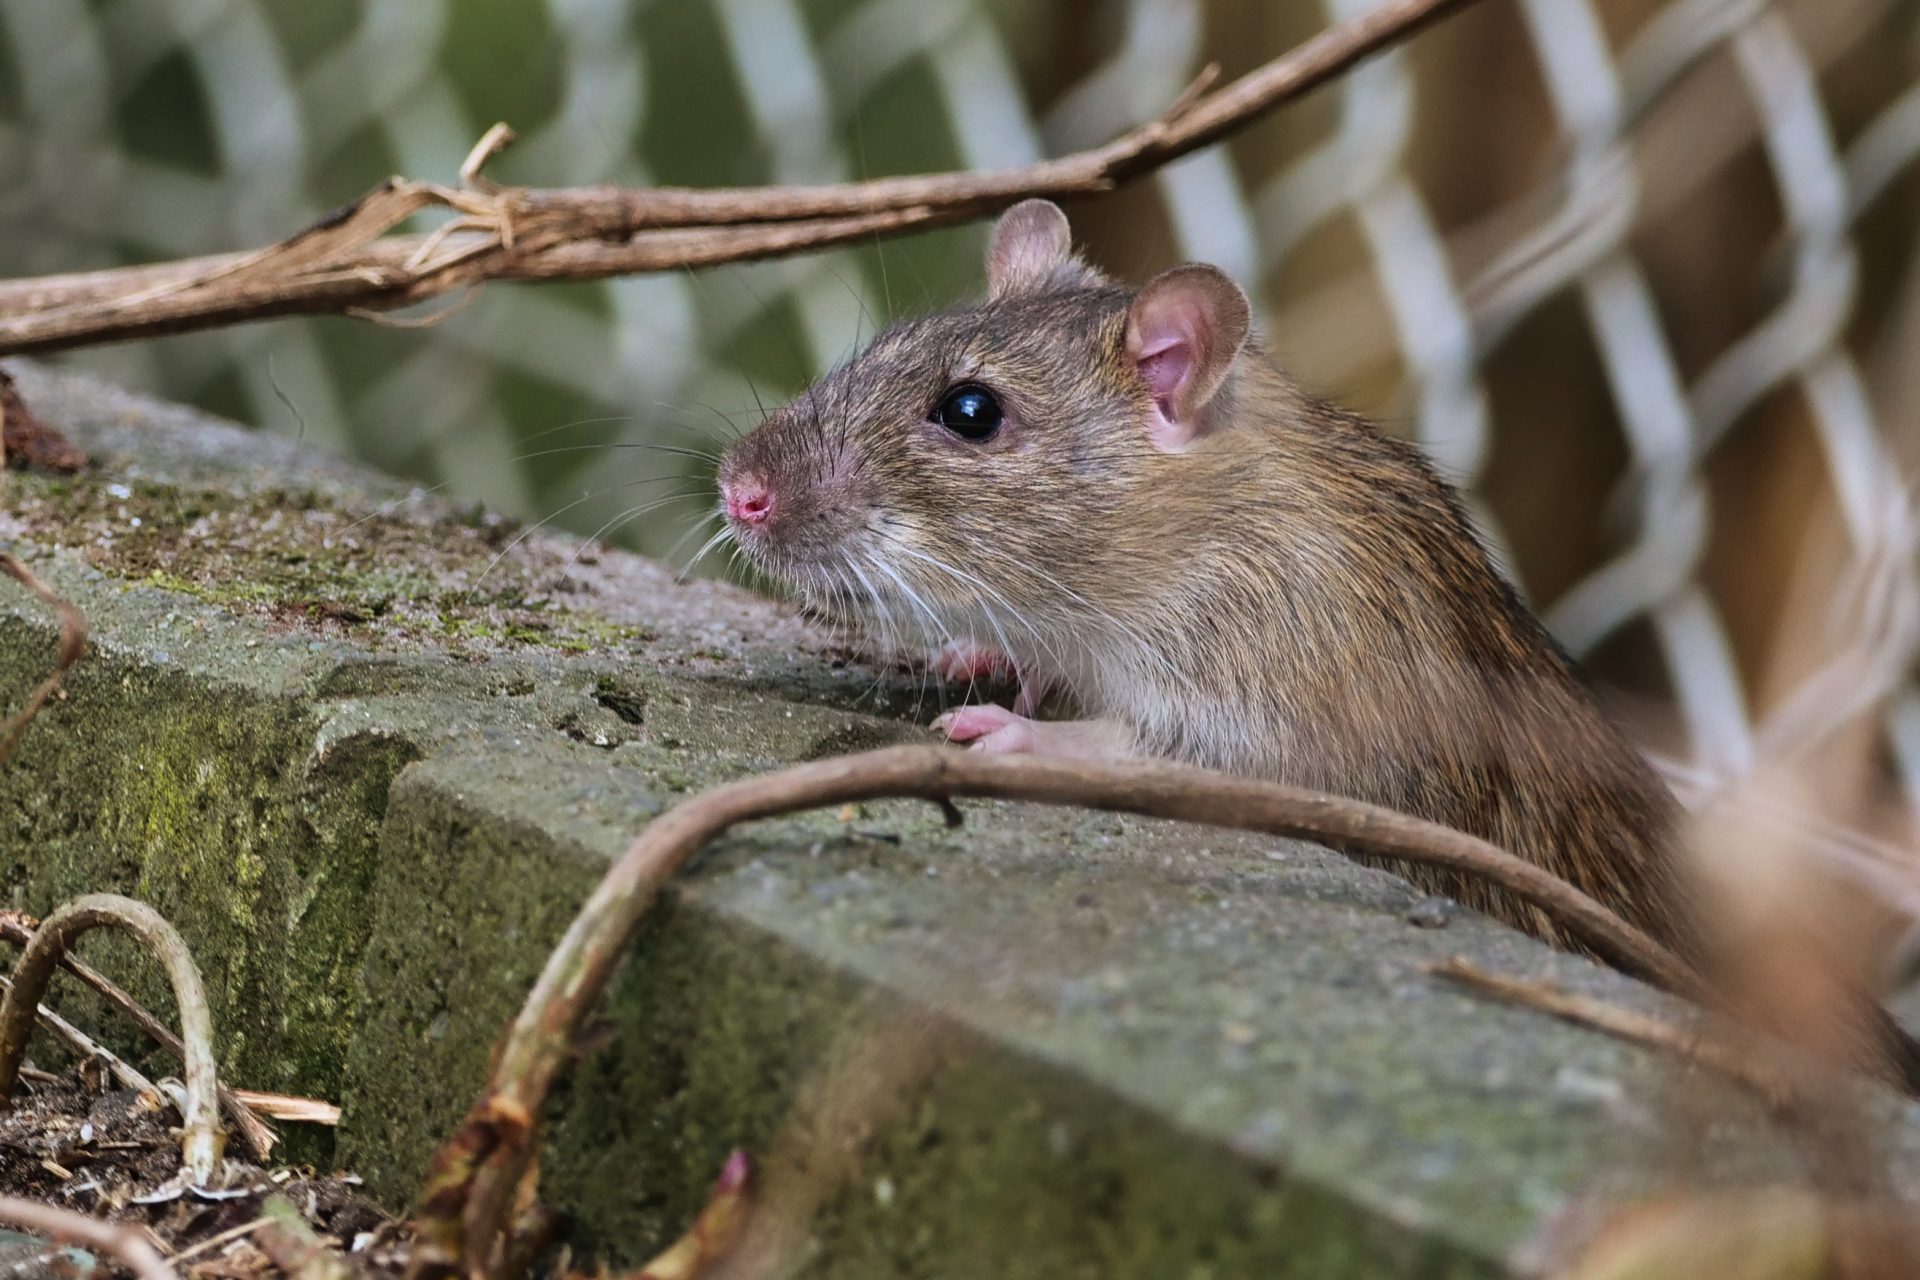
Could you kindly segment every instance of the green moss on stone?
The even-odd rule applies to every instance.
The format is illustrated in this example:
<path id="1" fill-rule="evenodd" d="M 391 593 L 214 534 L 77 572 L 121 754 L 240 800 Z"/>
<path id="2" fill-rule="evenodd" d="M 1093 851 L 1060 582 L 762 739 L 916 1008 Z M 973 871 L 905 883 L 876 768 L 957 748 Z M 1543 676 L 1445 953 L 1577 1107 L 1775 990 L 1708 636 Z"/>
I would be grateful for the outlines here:
<path id="1" fill-rule="evenodd" d="M 1167 1275 L 1332 1280 L 1386 1275 L 1462 1279 L 1502 1274 L 1497 1264 L 1415 1230 L 1394 1228 L 1336 1191 L 1284 1175 L 1089 1087 L 1077 1072 L 990 1041 L 702 903 L 696 878 L 688 893 L 670 895 L 651 913 L 599 1013 L 606 1030 L 560 1088 L 542 1156 L 543 1197 L 576 1220 L 580 1247 L 634 1260 L 674 1237 L 699 1210 L 709 1181 L 735 1146 L 751 1150 L 761 1165 L 764 1213 L 793 1216 L 793 1243 L 815 1259 L 800 1274 L 882 1280 L 908 1275 L 1162 1280 Z M 488 814 L 500 797 L 464 804 L 461 769 L 426 769 L 396 794 L 380 909 L 409 929 L 381 928 L 366 972 L 371 986 L 394 985 L 356 1044 L 352 1108 L 388 1118 L 385 1129 L 352 1137 L 346 1153 L 379 1189 L 402 1194 L 484 1077 L 489 1032 L 505 1023 L 598 865 L 591 855 L 552 860 L 553 835 Z M 431 1097 L 370 1066 L 399 1059 L 452 1086 Z M 731 840 L 710 855 L 726 862 Z"/>
<path id="2" fill-rule="evenodd" d="M 15 479 L 9 513 L 24 522 L 42 546 L 73 548 L 100 572 L 208 602 L 234 612 L 313 627 L 385 649 L 416 647 L 421 640 L 441 642 L 457 652 L 525 648 L 577 655 L 652 638 L 648 630 L 553 604 L 533 569 L 503 555 L 519 529 L 513 522 L 443 507 L 402 513 L 394 504 L 351 507 L 308 491 L 277 489 L 236 493 L 138 482 L 110 483 L 26 475 Z"/>
<path id="3" fill-rule="evenodd" d="M 83 892 L 120 892 L 149 903 L 181 928 L 208 987 L 222 1067 L 250 1087 L 336 1096 L 361 994 L 354 976 L 365 944 L 377 831 L 387 783 L 413 752 L 406 744 L 383 739 L 337 743 L 329 759 L 309 770 L 314 731 L 313 711 L 294 699 L 115 657 L 98 649 L 70 676 L 65 697 L 41 717 L 0 780 L 0 820 L 7 833 L 0 868 L 12 905 L 39 915 Z M 155 965 L 125 939 L 97 933 L 82 948 L 165 1019 L 173 1016 L 172 1000 Z M 0 626 L 0 693 L 14 701 L 39 676 L 38 628 L 12 621 Z M 130 1035 L 112 1036 L 165 1073 L 178 1069 Z M 123 1030 L 119 1016 L 81 1002 L 89 1026 Z"/>

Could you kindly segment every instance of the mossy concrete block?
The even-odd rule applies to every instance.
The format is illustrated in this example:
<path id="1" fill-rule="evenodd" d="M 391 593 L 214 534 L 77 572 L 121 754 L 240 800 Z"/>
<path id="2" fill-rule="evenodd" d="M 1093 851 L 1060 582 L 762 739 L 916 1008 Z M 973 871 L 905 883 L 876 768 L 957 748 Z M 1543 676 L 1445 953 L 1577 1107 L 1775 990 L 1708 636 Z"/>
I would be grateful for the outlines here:
<path id="1" fill-rule="evenodd" d="M 649 919 L 553 1116 L 543 1186 L 589 1244 L 634 1257 L 679 1231 L 732 1146 L 763 1155 L 769 1217 L 817 1275 L 1474 1276 L 1513 1274 L 1547 1226 L 1584 1194 L 1674 1170 L 1743 1178 L 1791 1165 L 1753 1104 L 1642 1050 L 1438 983 L 1424 966 L 1453 953 L 1641 1008 L 1665 1007 L 1654 992 L 1309 846 L 1106 815 L 980 803 L 957 832 L 922 804 L 888 801 L 749 826 L 704 852 Z M 18 372 L 28 402 L 94 454 L 97 469 L 71 480 L 11 477 L 0 534 L 88 613 L 96 644 L 0 778 L 0 866 L 10 904 L 40 912 L 83 890 L 120 890 L 150 899 L 180 925 L 210 976 L 224 1065 L 238 1083 L 340 1098 L 346 1111 L 336 1151 L 397 1204 L 479 1085 L 489 1050 L 586 891 L 651 815 L 698 788 L 808 758 L 923 737 L 937 700 L 916 678 L 872 668 L 773 604 L 716 583 L 679 584 L 660 566 L 452 507 L 309 452 L 31 366 Z M 52 623 L 33 600 L 0 594 L 0 697 L 17 704 L 51 658 Z M 1903 1169 L 1916 1166 L 1913 1110 L 1881 1098 L 1882 1128 Z M 102 948 L 117 973 L 140 970 L 124 950 Z"/>

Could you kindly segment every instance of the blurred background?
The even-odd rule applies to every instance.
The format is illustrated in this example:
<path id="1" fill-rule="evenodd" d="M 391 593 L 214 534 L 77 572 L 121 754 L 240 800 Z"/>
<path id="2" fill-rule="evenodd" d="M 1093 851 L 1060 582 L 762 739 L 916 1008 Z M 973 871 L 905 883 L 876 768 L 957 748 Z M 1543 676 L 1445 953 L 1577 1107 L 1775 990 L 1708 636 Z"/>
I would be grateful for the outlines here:
<path id="1" fill-rule="evenodd" d="M 1421 441 L 1469 492 L 1489 538 L 1567 647 L 1653 713 L 1648 731 L 1714 777 L 1842 737 L 1892 794 L 1920 795 L 1920 702 L 1907 687 L 1919 611 L 1909 473 L 1920 457 L 1920 3 L 1910 0 L 1485 0 L 1327 90 L 1125 191 L 1069 209 L 1094 260 L 1136 280 L 1183 258 L 1215 261 L 1248 286 L 1279 359 L 1306 385 Z M 332 0 L 0 0 L 0 276 L 58 272 L 253 246 L 283 236 L 391 174 L 450 182 L 471 144 L 496 120 L 522 135 L 489 175 L 520 184 L 825 182 L 901 172 L 1010 165 L 1098 143 L 1163 109 L 1209 60 L 1240 74 L 1376 0 Z M 710 499 L 636 512 L 642 480 L 711 465 L 629 443 L 712 451 L 895 317 L 961 297 L 977 285 L 984 231 L 974 226 L 789 261 L 589 285 L 494 286 L 429 330 L 338 319 L 289 320 L 77 353 L 60 360 L 346 454 L 508 512 L 664 555 Z"/>

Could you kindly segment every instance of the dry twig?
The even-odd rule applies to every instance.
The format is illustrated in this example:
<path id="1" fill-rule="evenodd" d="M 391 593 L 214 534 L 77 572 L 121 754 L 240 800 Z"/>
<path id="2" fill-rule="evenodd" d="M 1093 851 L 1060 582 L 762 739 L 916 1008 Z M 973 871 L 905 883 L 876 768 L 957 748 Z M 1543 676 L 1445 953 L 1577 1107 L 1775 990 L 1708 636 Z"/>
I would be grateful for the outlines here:
<path id="1" fill-rule="evenodd" d="M 1334 27 L 1272 62 L 1216 90 L 1205 76 L 1161 117 L 1095 149 L 1020 168 L 901 177 L 832 186 L 714 189 L 592 187 L 548 190 L 495 186 L 479 171 L 513 136 L 501 125 L 488 132 L 462 167 L 460 188 L 395 179 L 285 241 L 251 252 L 0 284 L 0 354 L 43 351 L 293 314 L 385 312 L 494 280 L 580 279 L 694 267 L 795 253 L 986 216 L 1023 198 L 1084 196 L 1101 192 L 1208 145 L 1344 72 L 1358 62 L 1473 0 L 1394 0 L 1361 18 Z M 419 213 L 445 211 L 456 216 L 428 235 L 388 234 Z"/>
<path id="2" fill-rule="evenodd" d="M 958 795 L 1088 807 L 1308 839 L 1352 855 L 1439 867 L 1486 880 L 1539 908 L 1612 962 L 1681 993 L 1698 994 L 1697 976 L 1682 960 L 1590 898 L 1549 873 L 1475 837 L 1376 806 L 1297 788 L 1160 761 L 1090 761 L 989 755 L 912 745 L 819 761 L 717 787 L 682 802 L 650 822 L 593 892 L 551 957 L 499 1051 L 488 1088 L 433 1163 L 421 1212 L 416 1275 L 452 1275 L 465 1260 L 494 1257 L 504 1216 L 531 1156 L 538 1115 L 581 1030 L 648 907 L 673 873 L 698 849 L 739 822 L 882 797 L 916 797 L 944 805 Z"/>
<path id="3" fill-rule="evenodd" d="M 181 1013 L 186 1100 L 183 1117 L 183 1167 L 196 1185 L 209 1185 L 225 1144 L 218 1117 L 217 1079 L 213 1057 L 211 1017 L 198 971 L 184 942 L 166 920 L 147 905 L 117 895 L 99 894 L 77 897 L 48 916 L 25 947 L 14 972 L 13 982 L 0 1003 L 0 1107 L 9 1101 L 34 1023 L 36 1006 L 45 993 L 61 957 L 84 933 L 108 925 L 133 935 L 155 954 L 166 970 Z"/>
<path id="4" fill-rule="evenodd" d="M 131 997 L 125 990 L 88 965 L 69 954 L 61 956 L 60 966 L 133 1021 L 141 1030 L 185 1064 L 185 1048 L 179 1036 Z M 240 1091 L 220 1085 L 218 1094 L 223 1108 L 257 1163 L 265 1163 L 279 1136 L 263 1122 Z M 40 925 L 20 912 L 0 908 L 0 939 L 25 948 Z"/>
<path id="5" fill-rule="evenodd" d="M 1755 1091 L 1776 1108 L 1786 1102 L 1794 1093 L 1783 1070 L 1777 1070 L 1748 1046 L 1737 1046 L 1720 1037 L 1543 983 L 1492 973 L 1456 955 L 1428 967 L 1433 974 L 1516 1005 L 1541 1011 L 1575 1024 L 1598 1030 L 1635 1044 L 1669 1052 L 1713 1070 Z"/>
<path id="6" fill-rule="evenodd" d="M 176 1275 L 145 1236 L 134 1228 L 109 1223 L 57 1207 L 12 1197 L 0 1196 L 0 1220 L 60 1241 L 71 1241 L 111 1254 L 140 1280 L 177 1280 Z"/>
<path id="7" fill-rule="evenodd" d="M 319 1099 L 269 1092 L 238 1089 L 232 1091 L 233 1098 L 247 1107 L 276 1119 L 333 1127 L 340 1123 L 341 1109 L 338 1105 Z"/>
<path id="8" fill-rule="evenodd" d="M 270 1224 L 264 1216 L 217 1233 L 169 1256 L 167 1260 L 170 1265 L 177 1266 L 186 1261 L 223 1248 L 227 1245 L 252 1234 Z"/>
<path id="9" fill-rule="evenodd" d="M 0 722 L 0 764 L 4 764 L 19 740 L 45 703 L 61 685 L 67 673 L 84 653 L 87 639 L 87 625 L 84 615 L 11 554 L 0 553 L 0 571 L 21 584 L 53 608 L 59 622 L 59 641 L 54 668 L 29 697 L 25 705 L 5 722 Z"/>

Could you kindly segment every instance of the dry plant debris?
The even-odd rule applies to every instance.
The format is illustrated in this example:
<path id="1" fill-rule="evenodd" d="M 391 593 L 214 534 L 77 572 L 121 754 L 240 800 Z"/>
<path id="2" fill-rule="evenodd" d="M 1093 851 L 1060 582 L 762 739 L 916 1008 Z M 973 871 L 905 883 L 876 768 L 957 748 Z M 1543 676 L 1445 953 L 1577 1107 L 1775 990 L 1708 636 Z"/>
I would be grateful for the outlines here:
<path id="1" fill-rule="evenodd" d="M 0 1108 L 10 1103 L 40 1002 L 63 955 L 77 939 L 95 928 L 111 927 L 130 934 L 150 950 L 166 970 L 181 1017 L 186 1084 L 180 1172 L 194 1188 L 212 1185 L 226 1139 L 218 1118 L 219 1108 L 211 1016 L 198 970 L 184 941 L 166 920 L 146 904 L 116 895 L 94 894 L 73 900 L 50 914 L 27 942 L 0 1006 Z"/>
<path id="2" fill-rule="evenodd" d="M 71 955 L 63 954 L 59 961 L 60 967 L 83 983 L 125 1016 L 184 1065 L 186 1058 L 185 1045 L 175 1033 L 116 984 Z M 230 1090 L 221 1085 L 218 1092 L 223 1109 L 255 1161 L 264 1162 L 278 1139 L 274 1131 L 259 1119 L 252 1099 L 278 1099 L 278 1095 L 244 1095 L 246 1091 Z M 18 911 L 0 909 L 0 939 L 22 948 L 27 947 L 41 923 Z M 318 1122 L 337 1123 L 337 1108 L 332 1109 L 333 1119 Z M 318 1118 L 307 1115 L 287 1115 L 289 1119 Z"/>
<path id="3" fill-rule="evenodd" d="M 245 1280 L 281 1274 L 281 1269 L 256 1239 L 270 1200 L 278 1199 L 334 1254 L 353 1257 L 363 1274 L 398 1273 L 404 1262 L 404 1235 L 394 1220 L 363 1194 L 355 1176 L 227 1160 L 223 1171 L 229 1184 L 213 1198 L 169 1186 L 179 1163 L 179 1138 L 168 1126 L 169 1108 L 160 1099 L 118 1087 L 96 1062 L 85 1061 L 58 1076 L 35 1072 L 12 1110 L 0 1115 L 0 1195 L 69 1213 L 147 1242 L 161 1270 L 141 1269 L 142 1276 Z M 87 1238 L 52 1220 L 29 1221 L 0 1203 L 0 1220 L 108 1253 L 104 1235 Z"/>
<path id="4" fill-rule="evenodd" d="M 825 761 L 711 790 L 654 820 L 586 904 L 504 1043 L 492 1082 L 438 1158 L 420 1228 L 430 1245 L 410 1249 L 404 1230 L 359 1196 L 354 1179 L 226 1161 L 219 1192 L 182 1186 L 174 1177 L 178 1147 L 153 1089 L 109 1087 L 110 1074 L 93 1054 L 64 1077 L 26 1072 L 27 1095 L 0 1117 L 0 1194 L 0 1218 L 98 1249 L 142 1277 L 506 1273 L 530 1262 L 526 1241 L 547 1238 L 553 1223 L 532 1201 L 540 1107 L 578 1041 L 582 1023 L 652 897 L 691 853 L 737 822 L 851 800 L 918 795 L 957 818 L 952 796 L 975 795 L 1104 808 L 1304 837 L 1353 854 L 1439 864 L 1489 879 L 1553 915 L 1613 962 L 1687 995 L 1704 989 L 1688 965 L 1553 877 L 1471 837 L 1344 800 L 1175 766 L 994 759 L 919 747 Z M 496 125 L 463 164 L 459 188 L 395 179 L 287 240 L 250 253 L 0 284 L 0 352 L 54 349 L 298 313 L 377 315 L 497 280 L 582 279 L 786 254 L 984 216 L 1025 197 L 1096 194 L 1210 144 L 1470 0 L 1395 0 L 1220 88 L 1210 71 L 1158 119 L 1094 150 L 1000 173 L 927 175 L 829 187 L 699 191 L 602 187 L 551 191 L 498 186 L 481 172 L 513 135 Z M 1784 1200 L 1769 1192 L 1672 1200 L 1619 1219 L 1570 1274 L 1585 1280 L 1676 1275 L 1684 1257 L 1721 1276 L 1889 1275 L 1913 1249 L 1882 1204 L 1846 1204 L 1828 1191 Z M 1779 1082 L 1713 1040 L 1553 990 L 1453 964 L 1436 972 L 1494 994 L 1703 1061 L 1773 1095 Z M 709 1270 L 739 1236 L 748 1212 L 752 1165 L 736 1153 L 690 1232 L 632 1280 L 685 1280 Z M 0 732 L 1 761 L 85 648 L 85 619 L 15 559 L 0 555 L 0 567 L 61 616 L 60 654 L 53 674 Z M 74 471 L 86 458 L 32 415 L 0 373 L 0 436 L 9 462 Z M 57 942 L 31 953 L 0 1017 L 0 1077 L 10 1085 Z M 189 1046 L 189 1143 L 204 1155 L 213 1079 L 201 1050 Z M 428 235 L 394 234 L 423 212 L 449 219 Z M 325 1117 L 296 1098 L 281 1113 Z"/>
<path id="5" fill-rule="evenodd" d="M 8 466 L 17 469 L 32 468 L 64 474 L 74 473 L 86 466 L 88 459 L 82 451 L 31 411 L 24 402 L 13 379 L 0 368 L 0 453 Z"/>
<path id="6" fill-rule="evenodd" d="M 24 1248 L 16 1243 L 2 1256 L 9 1270 L 16 1275 L 66 1277 L 90 1276 L 94 1269 L 94 1258 L 71 1247 L 70 1242 L 89 1243 L 120 1262 L 142 1280 L 165 1280 L 172 1275 L 145 1232 L 133 1228 L 115 1226 L 66 1210 L 12 1197 L 0 1197 L 0 1221 L 35 1228 L 47 1233 L 44 1242 L 27 1236 Z"/>

